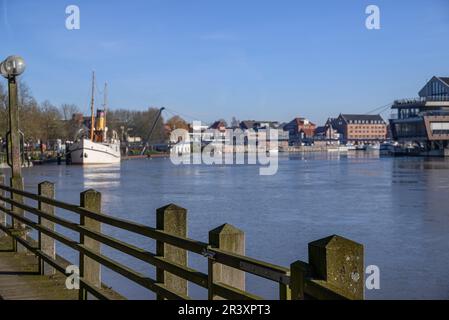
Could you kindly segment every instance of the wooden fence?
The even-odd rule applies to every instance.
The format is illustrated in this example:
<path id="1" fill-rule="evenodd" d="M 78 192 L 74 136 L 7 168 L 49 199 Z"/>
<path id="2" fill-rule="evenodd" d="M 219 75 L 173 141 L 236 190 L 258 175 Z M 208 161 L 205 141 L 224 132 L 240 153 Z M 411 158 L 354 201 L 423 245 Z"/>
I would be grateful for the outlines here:
<path id="1" fill-rule="evenodd" d="M 362 245 L 336 235 L 308 243 L 309 262 L 295 261 L 288 268 L 245 257 L 245 233 L 228 223 L 209 231 L 209 243 L 189 239 L 187 235 L 187 210 L 173 204 L 157 209 L 156 228 L 109 216 L 101 211 L 101 194 L 93 189 L 80 193 L 80 204 L 71 204 L 55 200 L 55 186 L 49 182 L 40 182 L 37 194 L 11 188 L 4 183 L 4 177 L 0 176 L 0 230 L 13 238 L 14 250 L 27 250 L 35 254 L 40 260 L 40 273 L 45 274 L 59 272 L 66 273 L 66 266 L 56 254 L 55 240 L 75 250 L 79 255 L 80 284 L 79 299 L 87 299 L 89 294 L 99 299 L 114 299 L 119 295 L 111 295 L 102 283 L 101 276 L 101 265 L 156 293 L 158 299 L 191 299 L 188 294 L 188 281 L 208 290 L 208 299 L 257 300 L 262 298 L 245 290 L 245 274 L 249 273 L 275 282 L 279 287 L 279 298 L 287 300 L 318 299 L 364 299 L 364 250 Z M 103 254 L 101 248 L 103 244 L 156 267 L 156 279 L 151 278 L 118 262 Z M 111 226 L 152 239 L 156 241 L 156 252 L 153 253 L 102 233 L 102 224 Z M 208 270 L 207 274 L 188 267 L 188 252 L 200 255 L 207 259 Z M 66 210 L 79 215 L 79 224 L 55 215 L 55 207 Z M 55 229 L 55 224 L 79 233 L 79 240 L 75 241 Z M 26 234 L 29 228 L 36 230 L 39 238 L 33 242 Z M 37 222 L 25 216 L 25 212 L 37 216 Z M 24 199 L 34 200 L 38 205 L 30 206 Z"/>

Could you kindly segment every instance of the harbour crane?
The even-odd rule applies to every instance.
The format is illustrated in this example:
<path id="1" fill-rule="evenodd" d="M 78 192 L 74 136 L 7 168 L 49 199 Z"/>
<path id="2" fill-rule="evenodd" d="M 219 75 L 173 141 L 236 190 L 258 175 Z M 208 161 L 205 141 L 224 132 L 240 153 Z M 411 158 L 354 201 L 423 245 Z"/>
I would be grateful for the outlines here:
<path id="1" fill-rule="evenodd" d="M 146 139 L 145 144 L 141 152 L 141 155 L 144 155 L 145 152 L 149 146 L 149 143 L 153 132 L 160 117 L 163 110 L 165 110 L 165 108 L 163 107 L 161 108 L 160 108 L 156 117 L 155 121 L 154 121 L 152 126 Z"/>

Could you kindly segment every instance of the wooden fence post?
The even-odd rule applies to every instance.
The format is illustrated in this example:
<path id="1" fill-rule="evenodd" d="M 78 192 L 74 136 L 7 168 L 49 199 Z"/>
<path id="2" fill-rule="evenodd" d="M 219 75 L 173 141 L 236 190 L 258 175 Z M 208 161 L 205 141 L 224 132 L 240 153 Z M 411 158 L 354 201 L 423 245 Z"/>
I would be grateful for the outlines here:
<path id="1" fill-rule="evenodd" d="M 79 265 L 80 263 L 80 277 L 87 281 L 91 284 L 101 289 L 101 265 L 97 262 L 80 252 Z M 88 189 L 80 194 L 80 206 L 88 210 L 96 213 L 100 215 L 101 213 L 101 193 L 92 189 Z M 101 243 L 86 236 L 80 231 L 80 244 L 97 253 L 101 253 Z M 101 232 L 101 222 L 98 221 L 81 214 L 80 219 L 80 225 L 81 225 L 93 231 Z M 80 282 L 79 298 L 83 300 L 87 299 L 87 292 Z"/>
<path id="2" fill-rule="evenodd" d="M 243 255 L 245 254 L 245 235 L 243 231 L 229 224 L 223 224 L 209 232 L 209 244 L 213 247 L 236 254 Z M 209 259 L 209 299 L 221 300 L 223 298 L 214 294 L 212 287 L 213 283 L 222 283 L 244 291 L 245 289 L 245 272 L 234 268 L 217 263 L 214 263 L 212 259 Z"/>
<path id="3" fill-rule="evenodd" d="M 364 250 L 363 245 L 337 235 L 333 235 L 310 243 L 308 247 L 309 263 L 313 277 L 322 280 L 337 293 L 350 299 L 364 299 Z"/>
<path id="4" fill-rule="evenodd" d="M 305 300 L 305 282 L 309 274 L 309 266 L 304 262 L 298 260 L 290 265 L 290 276 L 291 300 Z"/>
<path id="5" fill-rule="evenodd" d="M 6 213 L 2 211 L 0 211 L 0 225 L 5 226 L 6 226 Z M 3 185 L 4 185 L 5 181 L 5 177 L 4 175 L 0 175 L 0 184 Z M 3 197 L 5 197 L 5 193 L 7 193 L 2 189 L 0 189 L 0 195 Z M 5 207 L 5 203 L 2 201 L 0 201 L 0 205 L 3 209 Z M 4 235 L 5 235 L 3 231 L 0 230 L 0 237 Z"/>
<path id="6" fill-rule="evenodd" d="M 187 210 L 174 204 L 170 204 L 156 210 L 156 225 L 157 229 L 175 235 L 183 237 L 187 237 Z M 180 294 L 188 295 L 188 287 L 187 280 L 181 278 L 159 268 L 156 268 L 156 276 L 157 282 L 164 284 L 166 288 Z M 156 243 L 156 254 L 171 262 L 176 263 L 180 265 L 187 266 L 187 254 L 186 250 L 158 241 Z M 164 298 L 158 295 L 156 299 L 160 300 Z"/>
<path id="7" fill-rule="evenodd" d="M 38 231 L 38 242 L 40 250 L 47 255 L 54 259 L 56 258 L 56 248 L 54 239 Z M 55 197 L 55 191 L 54 184 L 48 181 L 44 181 L 38 185 L 38 194 L 44 197 L 54 199 Z M 40 259 L 39 267 L 41 274 L 46 275 L 51 275 L 55 274 L 55 269 Z M 55 215 L 55 210 L 54 206 L 47 204 L 43 202 L 39 201 L 38 206 L 39 210 L 53 216 Z M 55 230 L 55 223 L 39 216 L 38 219 L 38 224 L 53 231 Z"/>

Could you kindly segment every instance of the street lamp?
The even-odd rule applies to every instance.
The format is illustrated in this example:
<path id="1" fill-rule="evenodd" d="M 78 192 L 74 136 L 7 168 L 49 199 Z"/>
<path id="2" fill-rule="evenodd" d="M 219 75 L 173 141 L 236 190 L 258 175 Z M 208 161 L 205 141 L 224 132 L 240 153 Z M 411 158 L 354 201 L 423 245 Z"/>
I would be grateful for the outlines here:
<path id="1" fill-rule="evenodd" d="M 4 60 L 0 65 L 0 72 L 5 78 L 9 79 L 14 78 L 19 75 L 23 73 L 26 67 L 25 63 L 22 57 L 18 56 L 10 56 Z"/>
<path id="2" fill-rule="evenodd" d="M 8 163 L 12 169 L 11 180 L 11 187 L 18 189 L 23 189 L 23 182 L 21 174 L 21 157 L 19 121 L 18 97 L 16 77 L 20 75 L 24 72 L 26 66 L 22 57 L 13 55 L 8 57 L 4 61 L 0 63 L 0 72 L 2 76 L 8 79 L 9 112 L 9 131 L 7 135 L 9 137 L 8 142 Z"/>

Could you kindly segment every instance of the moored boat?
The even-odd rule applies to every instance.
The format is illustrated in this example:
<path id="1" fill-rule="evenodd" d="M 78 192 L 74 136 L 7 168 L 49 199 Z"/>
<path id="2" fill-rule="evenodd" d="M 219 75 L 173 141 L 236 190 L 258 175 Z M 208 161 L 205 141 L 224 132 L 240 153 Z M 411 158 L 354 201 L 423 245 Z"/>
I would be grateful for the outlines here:
<path id="1" fill-rule="evenodd" d="M 396 149 L 397 144 L 396 143 L 386 142 L 381 144 L 380 143 L 379 151 L 381 156 L 394 156 Z"/>
<path id="2" fill-rule="evenodd" d="M 366 146 L 366 151 L 370 151 L 371 152 L 376 151 L 380 151 L 380 144 L 370 144 Z"/>
<path id="3" fill-rule="evenodd" d="M 70 147 L 70 154 L 71 162 L 75 164 L 106 164 L 119 163 L 121 159 L 120 148 L 120 142 L 111 141 L 110 143 L 102 143 L 94 142 L 89 139 L 82 138 L 73 143 Z"/>
<path id="4" fill-rule="evenodd" d="M 349 143 L 347 144 L 346 145 L 347 149 L 348 147 L 348 151 L 355 150 L 356 150 L 356 146 L 354 144 L 350 143 Z"/>
<path id="5" fill-rule="evenodd" d="M 105 96 L 104 109 L 98 109 L 96 117 L 94 115 L 94 93 L 95 75 L 93 72 L 92 84 L 91 117 L 90 130 L 81 130 L 76 138 L 74 143 L 69 146 L 67 156 L 69 160 L 68 162 L 76 164 L 108 164 L 119 163 L 121 159 L 120 144 L 121 143 L 116 134 L 113 130 L 111 139 L 107 136 L 108 130 L 106 123 L 106 97 L 107 87 L 105 83 Z"/>

